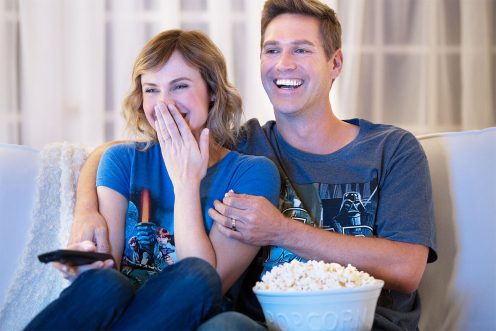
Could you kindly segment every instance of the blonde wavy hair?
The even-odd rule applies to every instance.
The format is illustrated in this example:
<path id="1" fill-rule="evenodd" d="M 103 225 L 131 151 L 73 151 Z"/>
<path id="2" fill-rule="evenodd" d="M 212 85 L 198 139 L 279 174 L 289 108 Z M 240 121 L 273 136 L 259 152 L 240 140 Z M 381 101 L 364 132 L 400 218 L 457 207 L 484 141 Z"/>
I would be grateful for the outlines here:
<path id="1" fill-rule="evenodd" d="M 124 116 L 127 122 L 128 129 L 137 136 L 149 141 L 157 140 L 157 135 L 154 129 L 147 121 L 143 107 L 143 96 L 141 80 L 141 75 L 147 71 L 159 69 L 168 61 L 174 51 L 178 51 L 190 65 L 198 69 L 207 86 L 208 92 L 213 98 L 209 106 L 209 111 L 206 126 L 210 131 L 210 135 L 218 145 L 230 147 L 234 146 L 239 132 L 242 112 L 242 102 L 238 90 L 228 81 L 225 60 L 221 52 L 215 45 L 208 36 L 198 31 L 186 31 L 177 29 L 162 32 L 150 40 L 141 51 L 136 60 L 133 68 L 130 92 L 125 97 L 123 103 Z"/>

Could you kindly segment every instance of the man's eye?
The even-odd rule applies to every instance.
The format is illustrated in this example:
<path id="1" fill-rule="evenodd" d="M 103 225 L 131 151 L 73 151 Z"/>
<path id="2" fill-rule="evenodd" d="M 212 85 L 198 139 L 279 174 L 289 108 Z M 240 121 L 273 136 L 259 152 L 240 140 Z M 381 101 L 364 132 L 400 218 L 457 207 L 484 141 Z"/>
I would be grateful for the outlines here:
<path id="1" fill-rule="evenodd" d="M 309 52 L 307 49 L 299 48 L 295 50 L 295 53 L 300 54 L 310 53 Z"/>
<path id="2" fill-rule="evenodd" d="M 279 53 L 279 50 L 277 49 L 265 49 L 264 52 L 266 54 L 275 54 Z"/>

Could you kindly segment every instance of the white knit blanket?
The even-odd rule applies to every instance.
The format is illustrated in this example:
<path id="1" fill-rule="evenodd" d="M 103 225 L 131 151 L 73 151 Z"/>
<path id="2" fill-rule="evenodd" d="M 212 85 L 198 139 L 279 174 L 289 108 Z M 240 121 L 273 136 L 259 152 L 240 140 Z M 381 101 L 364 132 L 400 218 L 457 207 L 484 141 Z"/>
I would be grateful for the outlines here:
<path id="1" fill-rule="evenodd" d="M 81 166 L 87 158 L 89 150 L 84 146 L 65 143 L 59 143 L 49 144 L 42 149 L 40 157 L 40 167 L 37 179 L 37 185 L 32 216 L 32 221 L 28 236 L 28 243 L 22 255 L 20 263 L 16 271 L 15 280 L 8 291 L 4 307 L 0 312 L 0 330 L 11 331 L 20 330 L 40 311 L 49 303 L 55 299 L 68 284 L 55 269 L 38 261 L 37 255 L 51 250 L 65 247 L 67 243 L 73 218 L 77 180 Z"/>

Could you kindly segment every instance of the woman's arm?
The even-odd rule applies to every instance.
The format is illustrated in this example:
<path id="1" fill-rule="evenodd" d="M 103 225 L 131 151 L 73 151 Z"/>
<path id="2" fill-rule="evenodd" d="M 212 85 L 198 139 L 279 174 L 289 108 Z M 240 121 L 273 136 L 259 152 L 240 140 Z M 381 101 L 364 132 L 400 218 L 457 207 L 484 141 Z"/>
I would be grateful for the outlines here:
<path id="1" fill-rule="evenodd" d="M 227 291 L 249 265 L 259 250 L 261 246 L 248 243 L 244 240 L 238 240 L 223 234 L 221 227 L 213 225 L 210 234 L 210 238 L 216 254 L 217 262 L 217 270 L 223 282 L 223 292 Z M 280 179 L 278 171 L 276 167 L 270 160 L 260 157 L 251 158 L 249 162 L 244 162 L 238 173 L 243 174 L 233 179 L 233 188 L 236 192 L 256 195 L 253 198 L 258 201 L 262 201 L 275 209 L 279 201 L 280 185 Z M 240 234 L 234 229 L 230 228 L 225 230 L 235 234 Z M 242 225 L 241 220 L 235 220 L 237 226 Z M 230 191 L 226 196 L 233 194 Z M 233 219 L 230 219 L 230 226 Z"/>
<path id="2" fill-rule="evenodd" d="M 197 142 L 188 125 L 175 107 L 170 104 L 167 110 L 162 103 L 155 107 L 157 120 L 155 125 L 165 165 L 174 188 L 174 233 L 177 258 L 196 257 L 204 259 L 214 267 L 216 266 L 215 253 L 204 226 L 200 200 L 200 183 L 206 173 L 209 159 L 209 137 L 207 128 L 203 130 Z"/>
<path id="3" fill-rule="evenodd" d="M 260 246 L 249 245 L 237 240 L 224 236 L 219 230 L 217 226 L 213 226 L 210 232 L 210 239 L 216 255 L 216 260 L 217 262 L 216 269 L 222 281 L 222 293 L 225 294 L 247 268 L 254 258 L 259 250 Z"/>
<path id="4" fill-rule="evenodd" d="M 157 121 L 156 125 L 159 141 L 167 170 L 173 183 L 175 196 L 174 215 L 174 231 L 178 259 L 193 256 L 201 258 L 210 263 L 218 272 L 222 280 L 223 294 L 227 291 L 245 270 L 253 259 L 260 247 L 248 244 L 223 236 L 215 226 L 208 235 L 205 229 L 200 200 L 200 181 L 205 176 L 209 155 L 209 144 L 208 131 L 204 129 L 197 143 L 182 116 L 172 107 L 170 112 L 164 109 L 157 111 Z M 240 186 L 246 189 L 248 193 L 270 196 L 273 203 L 278 200 L 279 190 L 279 175 L 276 166 L 267 159 L 265 163 L 258 159 L 255 166 L 244 172 L 243 178 L 238 178 Z"/>
<path id="5" fill-rule="evenodd" d="M 100 212 L 106 221 L 108 227 L 108 231 L 110 247 L 110 252 L 114 258 L 116 263 L 116 267 L 119 271 L 124 247 L 125 223 L 125 219 L 128 206 L 128 201 L 123 195 L 111 189 L 104 186 L 99 186 L 97 189 L 98 201 Z"/>

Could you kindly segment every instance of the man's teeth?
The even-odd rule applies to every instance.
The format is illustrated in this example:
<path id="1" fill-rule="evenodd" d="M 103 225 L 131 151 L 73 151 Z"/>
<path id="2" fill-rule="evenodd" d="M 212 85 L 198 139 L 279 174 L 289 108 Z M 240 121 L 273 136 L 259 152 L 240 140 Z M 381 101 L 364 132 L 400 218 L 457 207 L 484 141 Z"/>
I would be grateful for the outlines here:
<path id="1" fill-rule="evenodd" d="M 277 79 L 276 78 L 275 83 L 279 88 L 296 88 L 302 85 L 303 83 L 303 81 L 298 79 Z"/>

